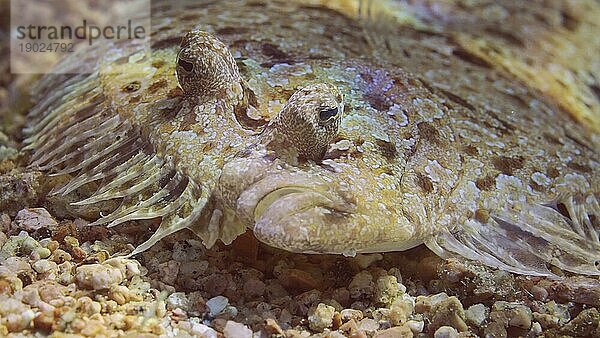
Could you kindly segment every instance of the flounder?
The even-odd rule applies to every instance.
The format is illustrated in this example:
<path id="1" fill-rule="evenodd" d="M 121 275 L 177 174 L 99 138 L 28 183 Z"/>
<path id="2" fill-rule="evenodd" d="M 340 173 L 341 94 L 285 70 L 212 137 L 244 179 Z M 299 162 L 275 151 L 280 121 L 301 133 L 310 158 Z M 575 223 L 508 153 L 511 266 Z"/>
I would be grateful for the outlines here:
<path id="1" fill-rule="evenodd" d="M 47 74 L 33 89 L 36 105 L 30 110 L 26 148 L 32 150 L 31 167 L 71 178 L 52 194 L 71 196 L 85 185 L 95 184 L 98 190 L 72 204 L 81 209 L 117 200 L 119 206 L 100 216 L 93 224 L 112 226 L 135 220 L 161 218 L 160 228 L 131 254 L 139 253 L 173 232 L 190 228 L 209 248 L 219 240 L 228 244 L 249 228 L 263 243 L 293 252 L 346 254 L 405 250 L 423 243 L 441 257 L 460 256 L 515 273 L 551 276 L 549 264 L 579 274 L 600 275 L 599 137 L 593 122 L 586 129 L 581 120 L 596 121 L 596 102 L 578 119 L 556 102 L 554 92 L 542 92 L 502 64 L 468 47 L 465 33 L 459 33 L 449 11 L 446 22 L 429 23 L 424 19 L 400 20 L 396 11 L 379 21 L 355 15 L 349 1 L 336 7 L 287 1 L 202 1 L 174 4 L 155 2 L 151 52 L 133 43 L 115 43 L 104 54 L 92 47 L 59 63 L 57 70 L 68 75 Z M 507 41 L 506 35 L 478 30 L 487 42 Z M 494 11 L 468 18 L 482 27 Z M 411 18 L 424 11 L 407 3 L 404 14 Z M 515 9 L 501 3 L 487 6 L 492 10 L 509 12 Z M 93 65 L 92 74 L 76 74 L 82 64 Z M 568 34 L 550 23 L 544 29 Z M 364 1 L 355 13 L 365 13 Z"/>

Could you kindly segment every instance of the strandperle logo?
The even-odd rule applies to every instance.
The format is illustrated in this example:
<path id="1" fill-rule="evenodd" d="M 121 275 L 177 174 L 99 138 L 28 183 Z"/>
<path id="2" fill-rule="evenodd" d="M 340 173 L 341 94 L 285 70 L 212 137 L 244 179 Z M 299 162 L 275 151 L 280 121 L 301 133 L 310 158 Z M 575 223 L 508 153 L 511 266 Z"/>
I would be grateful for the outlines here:
<path id="1" fill-rule="evenodd" d="M 120 46 L 142 52 L 149 49 L 151 4 L 149 0 L 11 0 L 11 73 L 89 73 L 93 71 L 93 62 L 77 62 L 90 53 L 110 57 L 111 48 L 115 48 L 115 43 L 126 42 Z M 54 67 L 58 61 L 70 55 L 73 61 L 70 68 L 67 62 L 66 67 Z"/>
<path id="2" fill-rule="evenodd" d="M 84 19 L 82 25 L 74 27 L 68 26 L 39 26 L 31 24 L 27 26 L 18 26 L 16 38 L 20 40 L 28 39 L 33 40 L 87 40 L 90 47 L 95 40 L 104 39 L 111 40 L 115 39 L 119 40 L 124 39 L 144 39 L 146 36 L 146 29 L 141 25 L 134 26 L 131 20 L 127 20 L 127 25 L 113 26 L 109 25 L 102 27 L 88 24 L 88 20 Z"/>

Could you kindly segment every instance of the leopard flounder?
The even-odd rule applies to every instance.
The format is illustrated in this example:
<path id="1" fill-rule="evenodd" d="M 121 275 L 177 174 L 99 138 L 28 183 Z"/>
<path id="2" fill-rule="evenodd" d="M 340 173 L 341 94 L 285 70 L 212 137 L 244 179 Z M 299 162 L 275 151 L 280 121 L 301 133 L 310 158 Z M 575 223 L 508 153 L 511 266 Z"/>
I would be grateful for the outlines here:
<path id="1" fill-rule="evenodd" d="M 559 108 L 551 96 L 543 96 L 489 61 L 468 51 L 451 33 L 419 23 L 395 21 L 380 32 L 381 24 L 352 13 L 346 0 L 335 9 L 315 2 L 275 1 L 201 1 L 175 4 L 155 2 L 151 52 L 132 42 L 112 44 L 104 54 L 93 48 L 62 61 L 56 68 L 67 75 L 46 75 L 33 90 L 37 103 L 29 114 L 27 148 L 32 150 L 31 167 L 71 177 L 65 185 L 57 187 L 53 194 L 71 196 L 86 185 L 95 184 L 98 191 L 73 203 L 73 207 L 86 208 L 117 200 L 120 206 L 96 220 L 93 224 L 113 226 L 132 220 L 162 218 L 160 228 L 131 254 L 142 252 L 170 233 L 186 228 L 194 231 L 208 248 L 220 240 L 227 244 L 249 228 L 261 242 L 293 252 L 346 254 L 403 250 L 424 243 L 441 257 L 461 256 L 516 273 L 551 276 L 549 264 L 579 274 L 599 275 L 600 241 L 598 134 Z M 95 65 L 93 74 L 75 74 L 82 63 Z"/>

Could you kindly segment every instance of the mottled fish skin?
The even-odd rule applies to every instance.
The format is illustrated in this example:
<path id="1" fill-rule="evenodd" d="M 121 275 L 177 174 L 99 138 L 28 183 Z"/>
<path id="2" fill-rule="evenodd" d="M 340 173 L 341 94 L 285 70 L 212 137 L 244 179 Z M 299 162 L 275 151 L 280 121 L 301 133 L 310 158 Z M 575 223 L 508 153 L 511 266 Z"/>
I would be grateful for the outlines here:
<path id="1" fill-rule="evenodd" d="M 210 247 L 219 239 L 228 244 L 249 226 L 262 242 L 294 252 L 348 254 L 408 249 L 424 242 L 441 257 L 458 255 L 513 272 L 551 276 L 546 263 L 580 274 L 600 274 L 594 263 L 600 259 L 599 227 L 599 138 L 595 130 L 583 126 L 547 99 L 493 64 L 466 50 L 451 34 L 409 25 L 396 26 L 387 36 L 348 14 L 319 5 L 309 6 L 292 2 L 225 1 L 174 5 L 159 2 L 154 9 L 151 55 L 134 45 L 116 45 L 103 56 L 91 49 L 81 60 L 74 57 L 58 66 L 77 69 L 78 62 L 97 62 L 96 72 L 90 75 L 48 76 L 41 80 L 34 94 L 39 102 L 30 113 L 28 149 L 34 149 L 32 167 L 74 175 L 72 181 L 56 192 L 66 194 L 89 182 L 100 182 L 99 192 L 76 204 L 83 207 L 122 197 L 121 207 L 95 223 L 114 225 L 130 220 L 163 217 L 161 228 L 133 253 L 145 250 L 161 238 L 184 227 L 192 230 Z M 343 95 L 343 102 L 332 98 L 344 109 L 336 135 L 320 161 L 316 158 L 302 159 L 269 138 L 284 104 L 293 107 L 292 93 L 318 83 L 330 83 Z M 180 90 L 176 73 L 177 59 L 183 34 L 196 28 L 206 31 L 223 41 L 235 59 L 241 80 L 232 69 L 232 86 L 200 99 L 189 99 L 190 86 Z M 327 89 L 319 100 L 337 96 Z"/>

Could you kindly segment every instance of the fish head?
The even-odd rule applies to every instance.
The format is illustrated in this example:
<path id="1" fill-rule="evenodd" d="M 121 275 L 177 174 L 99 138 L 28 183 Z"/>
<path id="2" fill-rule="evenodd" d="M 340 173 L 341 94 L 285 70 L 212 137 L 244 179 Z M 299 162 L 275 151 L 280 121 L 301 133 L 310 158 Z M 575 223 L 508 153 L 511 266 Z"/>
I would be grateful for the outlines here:
<path id="1" fill-rule="evenodd" d="M 253 231 L 255 236 L 266 244 L 292 252 L 311 253 L 330 253 L 351 255 L 362 252 L 373 252 L 408 249 L 420 243 L 413 223 L 401 210 L 392 204 L 393 195 L 397 193 L 395 178 L 371 167 L 365 159 L 369 154 L 351 156 L 334 148 L 339 141 L 345 127 L 352 128 L 358 121 L 345 121 L 343 92 L 336 86 L 328 83 L 318 83 L 303 87 L 295 92 L 262 133 L 258 141 L 224 166 L 220 179 L 220 189 L 228 199 L 226 203 Z"/>

